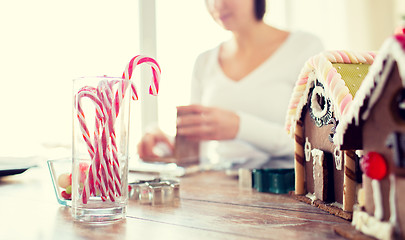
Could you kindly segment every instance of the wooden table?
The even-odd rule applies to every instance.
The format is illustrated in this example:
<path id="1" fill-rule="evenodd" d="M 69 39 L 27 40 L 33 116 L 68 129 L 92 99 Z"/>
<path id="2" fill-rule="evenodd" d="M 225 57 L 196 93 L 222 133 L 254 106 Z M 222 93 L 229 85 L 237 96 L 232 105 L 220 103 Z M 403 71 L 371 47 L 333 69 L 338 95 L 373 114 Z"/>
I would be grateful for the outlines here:
<path id="1" fill-rule="evenodd" d="M 159 206 L 143 205 L 134 201 L 129 201 L 127 219 L 116 223 L 105 225 L 93 225 L 74 222 L 71 216 L 70 208 L 61 206 L 56 202 L 48 171 L 45 166 L 30 169 L 23 174 L 0 178 L 0 239 L 122 239 L 263 239 L 343 239 L 333 232 L 332 225 L 350 225 L 347 221 L 328 214 L 318 209 L 297 201 L 286 195 L 277 195 L 257 192 L 251 189 L 239 189 L 237 179 L 228 176 L 222 172 L 204 172 L 181 178 L 181 195 L 179 203 L 172 206 Z"/>

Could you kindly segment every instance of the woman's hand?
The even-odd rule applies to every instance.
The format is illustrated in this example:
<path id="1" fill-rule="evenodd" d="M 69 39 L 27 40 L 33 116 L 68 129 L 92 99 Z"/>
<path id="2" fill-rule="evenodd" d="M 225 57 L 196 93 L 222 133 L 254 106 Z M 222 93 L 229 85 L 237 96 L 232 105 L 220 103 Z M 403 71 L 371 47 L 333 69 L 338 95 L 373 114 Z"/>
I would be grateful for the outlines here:
<path id="1" fill-rule="evenodd" d="M 140 141 L 137 146 L 138 150 L 139 157 L 145 161 L 149 160 L 154 161 L 154 159 L 164 157 L 162 156 L 156 152 L 156 147 L 157 147 L 161 144 L 165 144 L 165 146 L 169 148 L 169 151 L 173 152 L 174 147 L 173 144 L 165 134 L 159 129 L 156 129 L 152 131 L 145 134 Z M 164 150 L 160 151 L 167 152 L 166 148 Z"/>
<path id="2" fill-rule="evenodd" d="M 235 112 L 213 107 L 207 107 L 199 105 L 191 105 L 187 106 L 183 106 L 177 107 L 178 114 L 177 121 L 177 134 L 185 137 L 188 139 L 197 141 L 204 140 L 227 140 L 236 138 L 239 128 L 239 117 Z"/>

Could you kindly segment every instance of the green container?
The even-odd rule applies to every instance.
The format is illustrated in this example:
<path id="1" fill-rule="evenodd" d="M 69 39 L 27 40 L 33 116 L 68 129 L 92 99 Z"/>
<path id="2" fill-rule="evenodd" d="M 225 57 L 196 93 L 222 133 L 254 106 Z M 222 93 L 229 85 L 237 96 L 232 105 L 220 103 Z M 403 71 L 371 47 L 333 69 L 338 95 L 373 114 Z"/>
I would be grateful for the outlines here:
<path id="1" fill-rule="evenodd" d="M 280 194 L 285 194 L 295 189 L 295 182 L 294 169 L 292 168 L 290 169 L 256 169 L 252 170 L 253 188 L 260 192 L 266 192 Z"/>

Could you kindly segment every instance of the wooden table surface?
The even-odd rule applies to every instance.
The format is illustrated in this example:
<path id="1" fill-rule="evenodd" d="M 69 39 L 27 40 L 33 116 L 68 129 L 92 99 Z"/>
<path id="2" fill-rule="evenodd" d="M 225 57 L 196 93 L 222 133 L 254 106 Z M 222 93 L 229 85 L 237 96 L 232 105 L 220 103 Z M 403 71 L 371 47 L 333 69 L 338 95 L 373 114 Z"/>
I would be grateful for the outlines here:
<path id="1" fill-rule="evenodd" d="M 142 205 L 135 201 L 129 200 L 127 218 L 114 224 L 100 225 L 93 225 L 74 222 L 71 216 L 70 208 L 59 205 L 55 198 L 48 170 L 45 165 L 30 169 L 22 174 L 0 178 L 0 239 L 138 239 L 283 239 L 343 239 L 334 233 L 332 226 L 337 225 L 350 225 L 347 221 L 328 214 L 318 209 L 297 201 L 286 195 L 279 195 L 255 192 L 255 190 L 239 188 L 237 179 L 228 176 L 223 172 L 203 172 L 181 178 L 180 199 L 177 204 L 170 206 L 161 206 Z"/>

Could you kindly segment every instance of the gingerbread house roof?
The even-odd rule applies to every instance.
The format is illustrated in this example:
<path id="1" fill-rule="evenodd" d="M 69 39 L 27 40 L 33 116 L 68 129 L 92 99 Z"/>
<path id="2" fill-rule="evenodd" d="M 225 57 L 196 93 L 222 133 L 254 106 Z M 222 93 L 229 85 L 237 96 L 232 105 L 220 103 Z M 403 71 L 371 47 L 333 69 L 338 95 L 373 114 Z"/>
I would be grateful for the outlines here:
<path id="1" fill-rule="evenodd" d="M 369 72 L 365 78 L 356 95 L 356 98 L 352 101 L 350 109 L 348 109 L 347 114 L 341 117 L 340 122 L 336 129 L 336 133 L 334 136 L 334 143 L 337 145 L 344 145 L 344 137 L 350 125 L 358 128 L 360 120 L 366 120 L 370 114 L 370 110 L 378 100 L 380 97 L 382 90 L 386 83 L 392 68 L 396 61 L 403 86 L 405 86 L 405 35 L 397 35 L 386 40 L 380 50 L 369 70 Z"/>
<path id="2" fill-rule="evenodd" d="M 325 87 L 325 93 L 327 98 L 331 99 L 334 109 L 336 119 L 339 120 L 342 115 L 346 114 L 352 103 L 354 97 L 368 71 L 368 67 L 373 63 L 375 55 L 373 52 L 360 52 L 338 51 L 326 51 L 314 56 L 307 61 L 302 69 L 294 88 L 287 112 L 286 123 L 285 127 L 288 133 L 293 134 L 296 123 L 301 117 L 302 109 L 307 103 L 309 92 L 316 79 Z"/>

